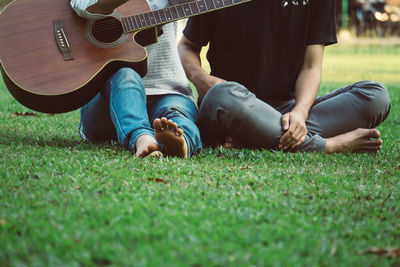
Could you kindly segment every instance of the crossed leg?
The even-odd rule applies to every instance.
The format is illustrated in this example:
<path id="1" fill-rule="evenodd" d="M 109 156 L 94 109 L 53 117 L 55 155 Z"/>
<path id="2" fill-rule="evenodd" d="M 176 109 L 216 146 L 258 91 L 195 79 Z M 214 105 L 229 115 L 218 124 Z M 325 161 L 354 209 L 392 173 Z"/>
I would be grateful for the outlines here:
<path id="1" fill-rule="evenodd" d="M 374 82 L 365 81 L 340 89 L 317 100 L 316 105 L 312 108 L 307 125 L 308 130 L 318 143 L 320 149 L 316 150 L 311 142 L 302 144 L 297 150 L 302 151 L 314 150 L 328 153 L 351 152 L 376 152 L 380 150 L 383 142 L 380 138 L 380 132 L 374 128 L 386 119 L 390 109 L 390 102 L 386 88 L 379 84 Z M 222 144 L 227 148 L 240 148 L 248 145 L 239 138 L 233 138 L 229 135 L 234 131 L 228 131 Z M 252 127 L 257 130 L 257 124 L 261 127 L 261 121 L 252 117 L 261 114 L 273 114 L 270 110 L 264 107 L 265 112 L 247 112 L 254 115 L 249 115 Z M 258 106 L 262 109 L 262 104 L 245 95 L 243 104 L 247 106 Z M 266 134 L 263 139 L 258 140 L 261 148 L 263 140 L 270 140 Z M 273 126 L 281 128 L 279 118 Z M 231 94 L 225 94 L 223 99 L 232 98 Z M 252 132 L 257 134 L 257 131 L 249 131 L 246 129 L 244 133 Z M 233 107 L 240 106 L 240 103 L 236 103 Z M 243 108 L 241 114 L 248 109 Z M 225 127 L 222 129 L 230 129 L 233 127 Z M 282 114 L 288 112 L 279 110 Z M 322 140 L 323 137 L 326 140 L 322 142 L 317 140 Z M 250 101 L 252 105 L 245 104 Z M 266 116 L 271 121 L 271 116 Z M 216 96 L 212 99 L 219 99 Z M 225 112 L 228 114 L 233 112 Z M 230 102 L 235 102 L 230 99 Z"/>
<path id="2" fill-rule="evenodd" d="M 376 153 L 381 149 L 383 142 L 380 138 L 380 132 L 376 129 L 366 129 L 360 128 L 353 131 L 329 138 L 326 139 L 326 145 L 324 151 L 329 154 L 333 153 L 348 152 L 359 152 Z M 247 147 L 239 141 L 230 137 L 226 137 L 224 142 L 223 147 L 228 148 L 235 149 L 239 149 Z"/>

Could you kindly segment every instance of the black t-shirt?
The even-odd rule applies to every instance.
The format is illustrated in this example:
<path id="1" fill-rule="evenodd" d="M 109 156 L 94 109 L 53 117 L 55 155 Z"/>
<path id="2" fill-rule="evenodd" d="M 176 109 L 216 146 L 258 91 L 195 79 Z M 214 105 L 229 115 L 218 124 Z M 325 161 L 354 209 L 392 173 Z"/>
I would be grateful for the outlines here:
<path id="1" fill-rule="evenodd" d="M 211 67 L 211 74 L 229 81 L 235 81 L 244 85 L 259 98 L 267 102 L 293 98 L 296 80 L 303 62 L 306 46 L 313 44 L 320 44 L 329 45 L 337 42 L 336 36 L 335 13 L 334 0 L 288 0 L 286 6 L 282 0 L 253 0 L 253 1 L 217 11 L 190 18 L 184 30 L 184 36 L 193 42 L 203 46 L 209 44 L 209 49 L 207 57 Z"/>

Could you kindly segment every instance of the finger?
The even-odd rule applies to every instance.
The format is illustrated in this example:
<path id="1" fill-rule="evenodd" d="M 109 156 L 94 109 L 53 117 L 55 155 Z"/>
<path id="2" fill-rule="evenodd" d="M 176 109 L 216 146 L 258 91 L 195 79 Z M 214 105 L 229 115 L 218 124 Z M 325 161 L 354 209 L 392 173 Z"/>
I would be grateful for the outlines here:
<path id="1" fill-rule="evenodd" d="M 284 149 L 287 149 L 294 141 L 293 135 L 293 131 L 292 126 L 290 126 L 286 133 L 281 137 L 281 142 Z"/>
<path id="2" fill-rule="evenodd" d="M 282 126 L 284 131 L 288 130 L 289 128 L 289 117 L 285 115 L 283 116 L 282 117 Z"/>
<path id="3" fill-rule="evenodd" d="M 285 150 L 289 148 L 296 142 L 298 142 L 291 136 L 290 136 L 284 141 L 283 145 L 284 149 Z"/>
<path id="4" fill-rule="evenodd" d="M 288 132 L 287 132 L 283 135 L 282 135 L 281 139 L 280 137 L 278 148 L 281 148 L 285 146 L 287 142 L 287 141 L 290 137 L 290 133 Z"/>
<path id="5" fill-rule="evenodd" d="M 294 126 L 295 128 L 292 135 L 293 137 L 296 141 L 296 143 L 302 139 L 307 133 L 307 128 L 301 124 L 297 123 Z"/>
<path id="6" fill-rule="evenodd" d="M 301 127 L 297 127 L 294 132 L 292 136 L 294 140 L 293 144 L 292 145 L 295 143 L 299 142 L 303 137 L 304 135 L 304 133 Z"/>
<path id="7" fill-rule="evenodd" d="M 304 136 L 300 139 L 301 140 L 291 146 L 291 150 L 292 149 L 301 145 L 304 141 L 306 136 Z"/>
<path id="8" fill-rule="evenodd" d="M 297 141 L 294 139 L 289 140 L 285 145 L 284 148 L 286 150 L 291 148 Z"/>
<path id="9" fill-rule="evenodd" d="M 296 137 L 298 134 L 298 129 L 297 124 L 293 123 L 291 123 L 287 131 L 283 137 L 283 141 L 286 143 L 290 143 L 296 141 L 297 143 Z"/>

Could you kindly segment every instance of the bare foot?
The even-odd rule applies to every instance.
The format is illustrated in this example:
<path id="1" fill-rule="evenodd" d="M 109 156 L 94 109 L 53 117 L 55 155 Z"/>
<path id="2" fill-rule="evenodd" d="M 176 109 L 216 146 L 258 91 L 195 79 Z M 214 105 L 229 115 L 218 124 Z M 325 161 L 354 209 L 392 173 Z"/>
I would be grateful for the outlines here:
<path id="1" fill-rule="evenodd" d="M 153 127 L 155 131 L 155 136 L 158 142 L 165 145 L 167 155 L 175 156 L 183 158 L 188 158 L 188 149 L 186 141 L 183 134 L 184 133 L 182 129 L 178 128 L 178 125 L 171 120 L 168 120 L 164 117 L 160 119 L 155 119 L 153 123 Z"/>
<path id="2" fill-rule="evenodd" d="M 240 149 L 245 147 L 245 145 L 238 141 L 238 140 L 231 137 L 227 136 L 224 141 L 223 147 L 231 149 Z"/>
<path id="3" fill-rule="evenodd" d="M 324 152 L 329 153 L 335 153 L 348 151 L 353 152 L 369 152 L 371 153 L 379 151 L 383 142 L 380 138 L 380 132 L 375 129 L 364 129 L 360 128 L 353 131 L 330 138 L 327 139 L 327 140 Z"/>
<path id="4" fill-rule="evenodd" d="M 150 135 L 140 135 L 136 142 L 136 154 L 134 154 L 138 157 L 156 156 L 158 157 L 162 156 L 162 152 L 160 151 L 160 147 L 155 139 Z"/>

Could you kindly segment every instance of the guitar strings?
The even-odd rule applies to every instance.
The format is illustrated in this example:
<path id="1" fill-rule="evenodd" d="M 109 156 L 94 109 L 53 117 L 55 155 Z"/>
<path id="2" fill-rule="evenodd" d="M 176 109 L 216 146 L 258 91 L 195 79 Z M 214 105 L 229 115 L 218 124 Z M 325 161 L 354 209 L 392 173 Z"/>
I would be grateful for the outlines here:
<path id="1" fill-rule="evenodd" d="M 171 19 L 167 19 L 167 21 L 158 23 L 153 23 L 146 18 L 146 14 L 150 16 L 149 14 L 153 14 L 152 17 L 154 17 L 154 13 L 159 10 L 155 10 L 144 13 L 135 15 L 127 17 L 124 19 L 131 20 L 132 24 L 136 24 L 132 30 L 131 25 L 128 20 L 128 27 L 130 31 L 134 31 L 134 30 L 139 28 L 143 28 L 143 24 L 138 27 L 136 21 L 138 21 L 142 24 L 145 23 L 144 27 L 156 26 L 157 24 L 161 24 L 166 22 Z M 104 19 L 104 21 L 98 21 L 93 24 L 92 31 L 102 31 L 117 30 L 123 28 L 123 24 L 124 22 L 112 17 L 111 19 Z M 203 0 L 203 3 L 207 6 L 212 3 L 215 8 L 215 0 Z M 235 3 L 235 2 L 232 0 L 223 0 L 224 6 L 226 2 L 226 4 L 230 5 Z M 241 3 L 249 0 L 243 0 L 236 3 Z M 139 15 L 143 15 L 144 19 L 145 20 L 141 19 Z M 188 4 L 177 5 L 182 7 Z M 202 1 L 198 0 L 197 3 Z M 176 8 L 178 6 L 172 6 Z M 177 11 L 178 17 L 179 15 Z"/>

